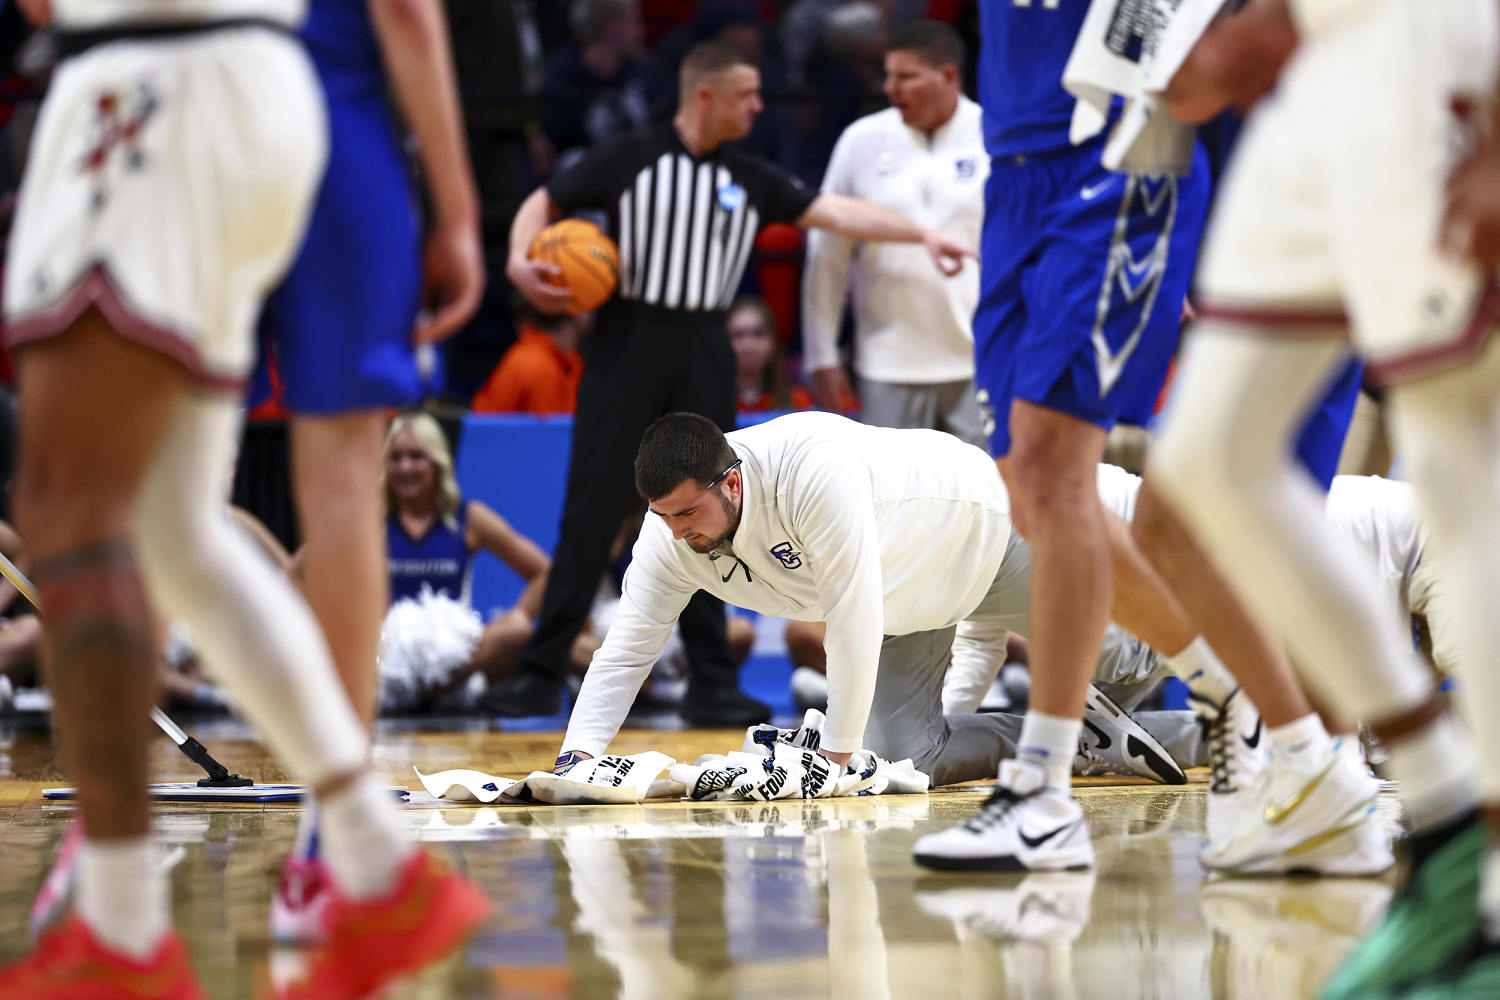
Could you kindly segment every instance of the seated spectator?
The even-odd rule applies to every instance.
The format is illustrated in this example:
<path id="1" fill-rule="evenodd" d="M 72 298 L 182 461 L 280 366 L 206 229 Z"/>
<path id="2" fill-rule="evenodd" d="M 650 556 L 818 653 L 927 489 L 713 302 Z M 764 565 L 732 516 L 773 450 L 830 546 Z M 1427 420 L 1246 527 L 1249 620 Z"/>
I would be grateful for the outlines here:
<path id="1" fill-rule="evenodd" d="M 813 404 L 812 395 L 804 387 L 791 383 L 787 374 L 775 317 L 764 301 L 756 296 L 745 296 L 736 301 L 729 312 L 726 325 L 736 362 L 737 408 L 740 413 L 810 409 Z"/>
<path id="2" fill-rule="evenodd" d="M 381 636 L 381 708 L 391 711 L 408 711 L 440 705 L 439 697 L 454 691 L 458 696 L 448 707 L 461 708 L 483 691 L 486 682 L 504 675 L 532 630 L 532 619 L 538 611 L 550 561 L 543 550 L 480 500 L 463 500 L 454 476 L 451 450 L 437 421 L 425 412 L 400 414 L 392 423 L 386 439 L 384 492 L 387 511 L 391 604 Z M 470 586 L 473 555 L 480 550 L 493 554 L 527 582 L 516 605 L 483 623 L 471 605 Z"/>
<path id="3" fill-rule="evenodd" d="M 568 16 L 574 40 L 557 52 L 548 67 L 541 94 L 543 113 L 542 128 L 559 155 L 590 146 L 602 139 L 645 123 L 649 115 L 645 64 L 640 57 L 643 31 L 637 0 L 574 0 Z"/>
<path id="4" fill-rule="evenodd" d="M 519 308 L 520 326 L 518 339 L 506 352 L 471 404 L 473 412 L 554 414 L 574 412 L 576 404 L 576 394 L 584 363 L 578 347 L 592 325 L 591 313 L 575 316 L 542 314 L 524 304 Z"/>

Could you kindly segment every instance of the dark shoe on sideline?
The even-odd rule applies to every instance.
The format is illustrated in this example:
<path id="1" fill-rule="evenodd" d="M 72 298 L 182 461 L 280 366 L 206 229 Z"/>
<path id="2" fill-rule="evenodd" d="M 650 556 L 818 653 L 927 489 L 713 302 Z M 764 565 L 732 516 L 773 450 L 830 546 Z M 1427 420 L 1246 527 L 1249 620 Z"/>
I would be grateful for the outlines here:
<path id="1" fill-rule="evenodd" d="M 683 718 L 689 725 L 701 728 L 735 728 L 753 725 L 768 721 L 772 716 L 771 707 L 735 688 L 719 688 L 707 694 L 690 688 L 683 700 L 680 711 Z"/>
<path id="2" fill-rule="evenodd" d="M 488 688 L 478 701 L 479 710 L 484 714 L 515 718 L 522 717 L 557 715 L 562 711 L 561 683 L 537 672 L 517 669 Z"/>

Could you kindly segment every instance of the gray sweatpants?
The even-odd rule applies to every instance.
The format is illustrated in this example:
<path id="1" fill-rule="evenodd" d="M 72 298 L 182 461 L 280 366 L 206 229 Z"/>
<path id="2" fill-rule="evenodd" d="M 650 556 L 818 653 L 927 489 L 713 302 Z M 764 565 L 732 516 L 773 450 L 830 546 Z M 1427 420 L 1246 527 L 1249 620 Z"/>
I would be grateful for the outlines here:
<path id="1" fill-rule="evenodd" d="M 971 444 L 984 448 L 988 444 L 972 380 L 934 383 L 895 383 L 861 379 L 859 385 L 862 422 L 876 426 L 899 428 L 921 428 L 945 431 Z"/>
<path id="2" fill-rule="evenodd" d="M 912 759 L 916 767 L 931 776 L 933 786 L 996 777 L 1000 760 L 1015 756 L 1023 717 L 1004 712 L 944 716 L 942 701 L 944 679 L 949 667 L 956 626 L 946 628 L 883 638 L 872 705 L 863 745 L 888 760 Z M 1025 634 L 1029 629 L 1029 555 L 1019 538 L 1013 540 L 989 590 L 967 620 Z M 1193 712 L 1145 712 L 1133 716 L 1184 767 L 1200 764 L 1205 756 Z M 1100 688 L 1127 709 L 1158 681 L 1155 677 L 1132 684 L 1099 684 Z M 1107 665 L 1117 654 L 1108 649 L 1101 652 L 1101 670 L 1118 669 Z"/>

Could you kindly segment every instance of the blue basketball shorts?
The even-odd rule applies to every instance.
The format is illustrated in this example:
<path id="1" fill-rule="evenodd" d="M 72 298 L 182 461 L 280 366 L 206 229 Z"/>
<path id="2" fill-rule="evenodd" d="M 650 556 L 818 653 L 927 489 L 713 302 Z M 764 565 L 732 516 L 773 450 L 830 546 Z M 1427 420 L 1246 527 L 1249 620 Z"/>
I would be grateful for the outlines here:
<path id="1" fill-rule="evenodd" d="M 407 406 L 416 401 L 422 389 L 411 336 L 421 297 L 421 246 L 414 193 L 384 99 L 374 97 L 330 102 L 330 159 L 302 247 L 287 276 L 265 304 L 261 326 L 264 353 L 274 356 L 284 385 L 286 409 L 299 414 L 332 414 L 364 409 Z M 260 374 L 255 385 L 269 384 Z"/>
<path id="2" fill-rule="evenodd" d="M 996 157 L 991 164 L 981 245 L 981 290 L 975 316 L 976 382 L 994 456 L 1004 456 L 1010 449 L 1009 417 L 1013 400 L 1025 400 L 1108 429 L 1119 421 L 1143 423 L 1153 410 L 1178 341 L 1181 314 L 1204 227 L 1210 184 L 1206 154 L 1196 148 L 1189 176 L 1140 177 L 1106 171 L 1100 163 L 1101 139 L 1079 147 L 1045 154 Z"/>

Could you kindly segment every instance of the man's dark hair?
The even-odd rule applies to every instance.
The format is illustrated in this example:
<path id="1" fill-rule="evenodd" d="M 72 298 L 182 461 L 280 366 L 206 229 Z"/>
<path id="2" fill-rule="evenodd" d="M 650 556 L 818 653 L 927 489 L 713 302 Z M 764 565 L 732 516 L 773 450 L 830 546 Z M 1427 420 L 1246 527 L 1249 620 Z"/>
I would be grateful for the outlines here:
<path id="1" fill-rule="evenodd" d="M 689 478 L 702 486 L 717 478 L 736 458 L 723 432 L 714 422 L 697 414 L 674 412 L 656 419 L 645 431 L 635 461 L 635 481 L 638 492 L 648 501 L 654 501 L 669 494 Z"/>
<path id="2" fill-rule="evenodd" d="M 909 51 L 916 54 L 931 67 L 936 68 L 951 64 L 962 74 L 966 55 L 966 46 L 960 35 L 949 24 L 929 19 L 919 19 L 909 23 L 893 34 L 886 51 Z"/>
<path id="3" fill-rule="evenodd" d="M 708 40 L 696 44 L 684 56 L 680 65 L 680 88 L 684 100 L 699 83 L 710 77 L 736 66 L 755 67 L 746 54 L 738 48 L 723 42 Z"/>

